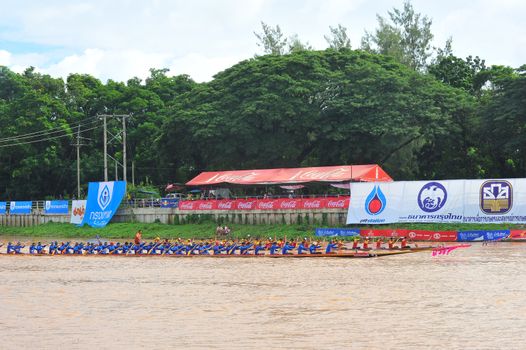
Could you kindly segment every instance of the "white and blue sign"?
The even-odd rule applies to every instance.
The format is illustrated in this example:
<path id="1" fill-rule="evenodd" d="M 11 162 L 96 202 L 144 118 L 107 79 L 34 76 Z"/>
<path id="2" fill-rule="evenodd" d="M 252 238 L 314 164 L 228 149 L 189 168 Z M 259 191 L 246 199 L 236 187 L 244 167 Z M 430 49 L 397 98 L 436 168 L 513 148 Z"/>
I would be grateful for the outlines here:
<path id="1" fill-rule="evenodd" d="M 32 201 L 12 201 L 10 202 L 9 213 L 12 215 L 26 215 L 31 214 L 32 206 Z"/>
<path id="2" fill-rule="evenodd" d="M 315 230 L 315 234 L 316 236 L 325 237 L 348 237 L 359 236 L 360 234 L 360 229 L 356 229 L 336 228 L 316 228 Z"/>
<path id="3" fill-rule="evenodd" d="M 160 207 L 163 208 L 178 208 L 179 200 L 180 199 L 170 198 L 162 198 L 160 203 Z"/>
<path id="4" fill-rule="evenodd" d="M 106 226 L 116 212 L 126 192 L 126 181 L 115 181 L 113 182 L 90 182 L 89 184 L 86 211 L 81 225 L 87 224 L 93 227 L 100 228 Z"/>
<path id="5" fill-rule="evenodd" d="M 48 200 L 49 201 L 45 201 L 44 212 L 44 214 L 50 215 L 49 214 L 67 215 L 69 212 L 69 202 L 66 200 L 56 200 L 52 201 Z"/>
<path id="6" fill-rule="evenodd" d="M 0 202 L 0 215 L 5 215 L 6 213 L 7 202 Z"/>
<path id="7" fill-rule="evenodd" d="M 482 230 L 475 231 L 459 231 L 457 235 L 457 241 L 494 241 L 504 239 L 510 236 L 510 230 L 494 230 L 490 231 Z"/>

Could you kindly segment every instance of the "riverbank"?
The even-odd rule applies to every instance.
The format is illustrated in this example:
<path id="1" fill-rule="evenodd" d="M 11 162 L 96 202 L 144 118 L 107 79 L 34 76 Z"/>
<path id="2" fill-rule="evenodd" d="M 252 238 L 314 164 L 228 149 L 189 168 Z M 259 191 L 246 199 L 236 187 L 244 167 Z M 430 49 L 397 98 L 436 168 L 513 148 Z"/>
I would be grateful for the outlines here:
<path id="1" fill-rule="evenodd" d="M 77 238 L 84 238 L 88 239 L 96 237 L 122 239 L 132 239 L 138 230 L 142 230 L 144 239 L 163 238 L 205 239 L 215 237 L 216 223 L 210 223 L 175 225 L 155 223 L 112 223 L 104 228 L 96 229 L 88 226 L 80 227 L 65 223 L 50 223 L 29 227 L 0 227 L 0 236 L 52 237 Z M 243 238 L 249 235 L 254 238 L 275 237 L 279 238 L 314 237 L 316 226 L 312 225 L 253 225 L 231 224 L 232 233 L 228 237 L 237 238 Z M 489 230 L 524 229 L 524 225 L 491 224 L 487 225 L 477 224 L 408 224 L 404 225 L 351 226 L 352 228 L 371 229 L 402 229 L 444 231 Z"/>

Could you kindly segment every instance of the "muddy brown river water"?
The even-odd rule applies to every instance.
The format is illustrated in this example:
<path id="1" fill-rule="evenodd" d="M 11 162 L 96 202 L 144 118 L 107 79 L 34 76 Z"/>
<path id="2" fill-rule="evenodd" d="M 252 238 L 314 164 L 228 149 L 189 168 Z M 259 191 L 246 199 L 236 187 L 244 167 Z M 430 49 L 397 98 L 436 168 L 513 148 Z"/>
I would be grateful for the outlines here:
<path id="1" fill-rule="evenodd" d="M 475 244 L 471 248 L 453 251 L 449 256 L 433 257 L 427 252 L 372 259 L 220 259 L 200 258 L 182 259 L 162 257 L 128 258 L 94 257 L 21 257 L 0 256 L 0 349 L 50 349 L 60 348 L 83 349 L 187 348 L 204 349 L 242 348 L 317 349 L 526 349 L 526 243 L 500 243 L 487 246 Z"/>

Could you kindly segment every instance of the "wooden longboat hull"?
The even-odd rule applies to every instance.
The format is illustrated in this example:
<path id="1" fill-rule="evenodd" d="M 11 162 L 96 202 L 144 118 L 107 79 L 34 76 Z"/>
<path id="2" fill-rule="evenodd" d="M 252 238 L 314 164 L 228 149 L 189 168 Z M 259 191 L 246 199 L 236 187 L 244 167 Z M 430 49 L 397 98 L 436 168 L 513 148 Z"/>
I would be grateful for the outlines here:
<path id="1" fill-rule="evenodd" d="M 89 254 L 85 255 L 81 254 L 57 254 L 53 255 L 47 254 L 30 254 L 26 253 L 18 254 L 12 254 L 0 253 L 0 256 L 23 257 L 102 257 L 129 258 L 198 258 L 295 258 L 369 258 L 405 254 L 416 252 L 422 250 L 403 249 L 405 250 L 382 250 L 360 251 L 345 252 L 329 254 L 322 253 L 320 254 L 292 254 L 284 255 L 278 254 L 272 255 L 268 254 L 256 255 L 241 255 L 237 254 L 229 255 L 225 254 L 215 255 L 211 254 L 191 255 L 181 255 L 141 254 L 128 254 Z"/>

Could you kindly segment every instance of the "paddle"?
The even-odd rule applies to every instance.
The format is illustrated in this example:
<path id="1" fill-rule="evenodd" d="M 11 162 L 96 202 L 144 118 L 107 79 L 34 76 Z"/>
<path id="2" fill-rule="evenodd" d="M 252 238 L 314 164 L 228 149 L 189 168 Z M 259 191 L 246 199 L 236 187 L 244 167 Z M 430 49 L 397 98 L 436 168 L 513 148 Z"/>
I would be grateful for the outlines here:
<path id="1" fill-rule="evenodd" d="M 171 244 L 170 243 L 166 249 L 165 247 L 165 249 L 161 255 L 164 256 L 169 250 L 173 245 Z"/>

